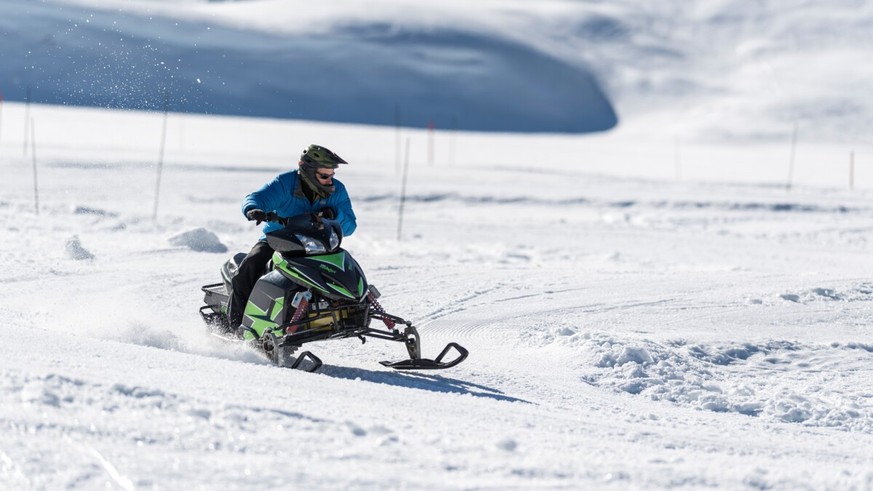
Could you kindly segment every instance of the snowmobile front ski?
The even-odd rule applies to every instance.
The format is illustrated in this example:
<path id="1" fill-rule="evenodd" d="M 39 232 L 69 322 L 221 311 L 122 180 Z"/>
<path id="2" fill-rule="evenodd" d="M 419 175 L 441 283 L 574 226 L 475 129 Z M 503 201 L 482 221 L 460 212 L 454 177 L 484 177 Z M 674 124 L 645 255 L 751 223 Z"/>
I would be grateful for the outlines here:
<path id="1" fill-rule="evenodd" d="M 457 343 L 450 342 L 435 359 L 413 358 L 395 362 L 383 361 L 379 362 L 384 366 L 399 370 L 415 370 L 438 369 L 444 369 L 453 367 L 464 361 L 469 353 L 468 351 Z M 453 360 L 446 362 L 442 361 L 445 356 L 453 348 L 460 354 Z"/>

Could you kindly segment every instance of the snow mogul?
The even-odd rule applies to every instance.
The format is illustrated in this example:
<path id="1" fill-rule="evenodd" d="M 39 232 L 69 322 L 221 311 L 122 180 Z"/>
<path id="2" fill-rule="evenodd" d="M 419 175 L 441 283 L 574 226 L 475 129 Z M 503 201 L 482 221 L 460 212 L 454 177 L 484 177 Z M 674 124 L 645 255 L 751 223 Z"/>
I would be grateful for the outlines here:
<path id="1" fill-rule="evenodd" d="M 309 372 L 321 367 L 321 361 L 310 352 L 303 352 L 292 361 L 292 354 L 305 342 L 348 337 L 374 337 L 404 343 L 410 356 L 408 360 L 380 363 L 394 369 L 440 369 L 455 366 L 466 358 L 468 351 L 456 343 L 451 343 L 433 360 L 420 358 L 420 335 L 410 322 L 385 312 L 378 302 L 379 292 L 373 285 L 369 285 L 360 267 L 348 252 L 340 248 L 342 238 L 351 235 L 356 229 L 356 218 L 345 186 L 334 177 L 339 164 L 348 164 L 339 155 L 320 145 L 310 145 L 300 156 L 297 169 L 280 174 L 244 199 L 241 210 L 249 221 L 264 222 L 263 235 L 247 254 L 239 253 L 227 261 L 222 268 L 222 283 L 203 286 L 205 305 L 199 310 L 213 333 L 226 339 L 248 342 L 280 366 L 299 368 L 302 360 L 309 359 Z M 459 355 L 447 362 L 442 360 L 453 348 Z M 382 321 L 384 329 L 369 327 L 372 319 Z"/>

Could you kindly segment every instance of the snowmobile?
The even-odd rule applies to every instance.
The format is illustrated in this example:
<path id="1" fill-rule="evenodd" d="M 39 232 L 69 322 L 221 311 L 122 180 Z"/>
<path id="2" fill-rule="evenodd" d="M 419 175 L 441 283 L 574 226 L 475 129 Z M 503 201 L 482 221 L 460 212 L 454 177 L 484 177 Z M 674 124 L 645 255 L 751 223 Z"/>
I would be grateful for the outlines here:
<path id="1" fill-rule="evenodd" d="M 393 362 L 382 360 L 381 365 L 399 370 L 444 369 L 454 367 L 466 359 L 469 351 L 452 341 L 433 359 L 421 358 L 421 337 L 411 322 L 386 312 L 377 300 L 381 296 L 376 287 L 368 283 L 360 266 L 348 252 L 341 248 L 342 234 L 339 222 L 313 214 L 305 214 L 287 218 L 268 212 L 266 220 L 280 223 L 285 227 L 266 234 L 266 240 L 275 252 L 267 265 L 265 273 L 256 283 L 246 305 L 242 324 L 237 332 L 229 328 L 226 314 L 232 291 L 231 281 L 246 254 L 238 253 L 226 261 L 221 269 L 222 282 L 203 286 L 205 304 L 199 310 L 211 333 L 226 339 L 245 342 L 279 366 L 315 372 L 323 362 L 308 350 L 294 357 L 294 353 L 305 344 L 316 341 L 350 338 L 359 338 L 363 344 L 368 337 L 404 343 L 410 359 Z M 454 349 L 458 355 L 450 360 L 443 360 Z M 373 320 L 380 321 L 385 328 L 370 326 Z"/>

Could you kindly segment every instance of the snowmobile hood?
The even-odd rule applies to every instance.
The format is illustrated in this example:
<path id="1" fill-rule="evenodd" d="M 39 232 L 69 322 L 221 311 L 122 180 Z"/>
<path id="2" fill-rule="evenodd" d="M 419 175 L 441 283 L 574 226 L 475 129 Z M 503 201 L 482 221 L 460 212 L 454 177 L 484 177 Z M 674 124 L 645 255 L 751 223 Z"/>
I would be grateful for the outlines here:
<path id="1" fill-rule="evenodd" d="M 314 288 L 326 297 L 336 300 L 347 300 L 360 301 L 366 296 L 369 286 L 362 270 L 355 260 L 345 251 L 341 249 L 334 253 L 305 256 L 293 256 L 276 252 L 273 257 L 275 267 L 293 281 L 307 288 Z"/>

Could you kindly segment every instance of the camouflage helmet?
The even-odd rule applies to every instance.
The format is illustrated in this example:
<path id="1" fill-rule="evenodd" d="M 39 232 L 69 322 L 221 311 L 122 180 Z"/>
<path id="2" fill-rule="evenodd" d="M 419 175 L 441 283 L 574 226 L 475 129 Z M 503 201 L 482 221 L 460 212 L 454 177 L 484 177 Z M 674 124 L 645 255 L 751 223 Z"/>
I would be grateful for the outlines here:
<path id="1" fill-rule="evenodd" d="M 328 149 L 318 145 L 312 144 L 302 153 L 300 159 L 302 163 L 317 167 L 334 169 L 338 167 L 339 164 L 347 164 L 347 162 L 335 153 Z"/>

